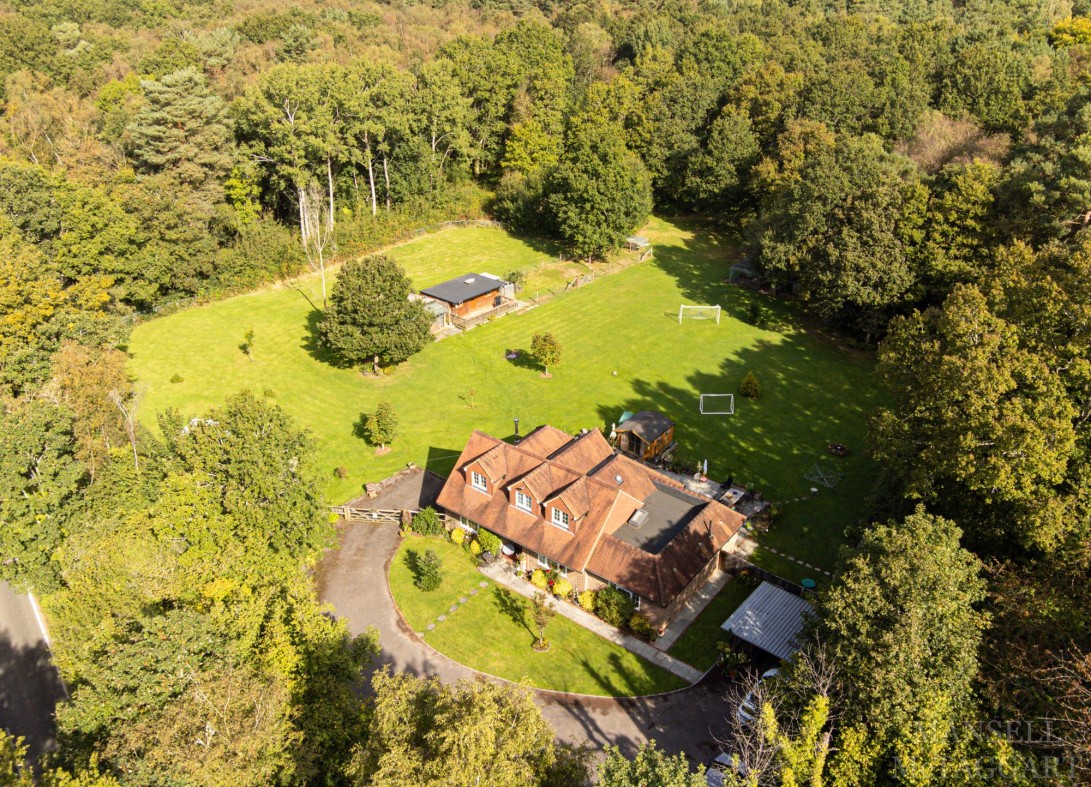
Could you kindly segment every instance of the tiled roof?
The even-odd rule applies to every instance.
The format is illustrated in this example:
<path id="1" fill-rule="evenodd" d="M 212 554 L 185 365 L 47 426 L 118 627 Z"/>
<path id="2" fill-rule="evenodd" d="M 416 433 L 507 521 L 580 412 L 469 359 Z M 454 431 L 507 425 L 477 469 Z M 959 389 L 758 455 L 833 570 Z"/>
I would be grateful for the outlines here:
<path id="1" fill-rule="evenodd" d="M 679 594 L 741 526 L 745 517 L 721 504 L 687 491 L 682 485 L 626 457 L 615 455 L 597 430 L 574 438 L 547 425 L 534 431 L 516 447 L 478 431 L 473 432 L 438 498 L 438 504 L 452 513 L 459 514 L 516 543 L 575 570 L 587 570 L 663 606 Z M 692 498 L 699 512 L 657 555 L 612 536 L 656 489 L 655 484 L 671 487 Z M 537 502 L 560 501 L 573 515 L 568 531 L 545 520 L 539 514 L 520 511 L 509 503 L 508 491 L 513 484 L 524 485 Z M 491 495 L 473 489 L 463 475 L 469 465 L 480 466 L 496 487 Z"/>

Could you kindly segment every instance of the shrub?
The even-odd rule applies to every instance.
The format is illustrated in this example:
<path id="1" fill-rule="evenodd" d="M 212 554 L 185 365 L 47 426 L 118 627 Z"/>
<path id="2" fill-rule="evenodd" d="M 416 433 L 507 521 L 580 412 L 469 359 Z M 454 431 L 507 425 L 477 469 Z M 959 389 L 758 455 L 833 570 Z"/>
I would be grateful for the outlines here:
<path id="1" fill-rule="evenodd" d="M 175 373 L 171 377 L 169 381 L 173 384 L 176 384 L 184 382 L 184 378 L 179 374 Z"/>
<path id="2" fill-rule="evenodd" d="M 267 398 L 275 398 L 275 393 L 272 389 L 267 387 L 263 391 L 263 396 Z"/>
<path id="3" fill-rule="evenodd" d="M 495 555 L 500 553 L 502 545 L 502 540 L 494 534 L 482 528 L 477 532 L 477 538 L 481 546 L 483 551 L 489 552 Z"/>
<path id="4" fill-rule="evenodd" d="M 348 475 L 348 471 L 347 467 L 343 466 L 339 466 L 334 471 L 337 478 L 341 479 L 345 479 Z"/>
<path id="5" fill-rule="evenodd" d="M 468 543 L 468 548 L 472 555 L 476 557 L 480 555 L 484 551 L 478 539 L 471 539 Z"/>
<path id="6" fill-rule="evenodd" d="M 538 588 L 543 590 L 548 587 L 548 579 L 545 573 L 540 568 L 533 571 L 530 580 L 531 584 Z"/>
<path id="7" fill-rule="evenodd" d="M 419 568 L 415 583 L 417 587 L 424 591 L 429 592 L 438 588 L 442 583 L 441 560 L 434 550 L 428 549 L 419 561 Z"/>
<path id="8" fill-rule="evenodd" d="M 747 372 L 739 386 L 739 392 L 741 396 L 754 400 L 758 399 L 761 394 L 761 386 L 753 372 Z"/>
<path id="9" fill-rule="evenodd" d="M 595 603 L 595 592 L 590 590 L 581 592 L 578 596 L 578 602 L 583 609 L 589 612 L 593 612 Z"/>
<path id="10" fill-rule="evenodd" d="M 563 577 L 561 577 L 555 581 L 552 590 L 555 595 L 560 598 L 567 598 L 571 595 L 573 588 L 569 580 Z"/>
<path id="11" fill-rule="evenodd" d="M 629 596 L 612 587 L 604 587 L 596 593 L 594 603 L 594 612 L 603 620 L 609 624 L 619 628 L 627 623 L 635 610 L 635 604 Z"/>
<path id="12" fill-rule="evenodd" d="M 427 507 L 415 515 L 412 521 L 412 530 L 422 535 L 440 535 L 443 531 L 443 526 L 436 511 L 431 507 Z"/>
<path id="13" fill-rule="evenodd" d="M 463 543 L 466 538 L 466 531 L 462 528 L 456 525 L 450 532 L 450 539 L 454 544 L 459 545 L 463 544 Z"/>
<path id="14" fill-rule="evenodd" d="M 649 641 L 654 642 L 658 635 L 647 616 L 639 612 L 635 612 L 629 617 L 628 626 L 633 633 Z"/>

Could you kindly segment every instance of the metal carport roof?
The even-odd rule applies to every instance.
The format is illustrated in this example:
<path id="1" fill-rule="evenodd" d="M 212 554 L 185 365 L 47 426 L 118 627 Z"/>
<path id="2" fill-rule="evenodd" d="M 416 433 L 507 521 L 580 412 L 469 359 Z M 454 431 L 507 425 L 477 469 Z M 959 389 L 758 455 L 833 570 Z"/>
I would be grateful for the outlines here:
<path id="1" fill-rule="evenodd" d="M 751 644 L 781 659 L 787 659 L 797 648 L 794 640 L 804 625 L 804 616 L 813 614 L 813 608 L 808 601 L 769 582 L 762 582 L 722 625 L 722 629 Z"/>

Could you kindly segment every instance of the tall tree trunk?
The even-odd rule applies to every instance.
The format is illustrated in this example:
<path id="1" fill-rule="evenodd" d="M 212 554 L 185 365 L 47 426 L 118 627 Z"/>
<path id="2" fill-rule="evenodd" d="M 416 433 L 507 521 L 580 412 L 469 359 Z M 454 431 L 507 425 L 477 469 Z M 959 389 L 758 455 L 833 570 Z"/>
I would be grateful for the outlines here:
<path id="1" fill-rule="evenodd" d="M 334 184 L 333 180 L 331 159 L 327 156 L 327 172 L 328 190 L 329 212 L 327 222 L 329 231 L 332 239 L 334 229 L 335 215 L 335 205 Z"/>
<path id="2" fill-rule="evenodd" d="M 367 164 L 371 205 L 371 212 L 374 218 L 377 214 L 375 177 L 372 159 L 369 153 Z"/>
<path id="3" fill-rule="evenodd" d="M 308 242 L 308 230 L 306 214 L 306 196 L 304 186 L 297 186 L 298 198 L 299 214 L 301 234 L 301 242 L 306 251 Z"/>
<path id="4" fill-rule="evenodd" d="M 388 160 L 385 152 L 383 155 L 383 168 L 385 183 L 385 206 L 387 211 L 389 211 L 391 207 L 390 186 L 390 180 L 388 168 Z"/>

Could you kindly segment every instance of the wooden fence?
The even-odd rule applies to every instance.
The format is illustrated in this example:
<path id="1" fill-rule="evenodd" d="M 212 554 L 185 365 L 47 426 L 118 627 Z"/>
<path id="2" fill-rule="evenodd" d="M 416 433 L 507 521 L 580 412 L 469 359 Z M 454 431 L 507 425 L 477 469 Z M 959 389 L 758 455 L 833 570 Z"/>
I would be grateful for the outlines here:
<path id="1" fill-rule="evenodd" d="M 356 508 L 345 506 L 331 506 L 330 511 L 350 522 L 369 522 L 376 523 L 391 522 L 400 525 L 403 521 L 408 522 L 421 509 L 378 509 Z M 446 521 L 446 513 L 436 512 L 440 521 Z"/>
<path id="2" fill-rule="evenodd" d="M 799 585 L 764 569 L 734 554 L 721 552 L 721 568 L 730 573 L 740 573 L 745 571 L 757 577 L 761 580 L 766 581 L 794 594 L 801 597 L 806 589 Z"/>

